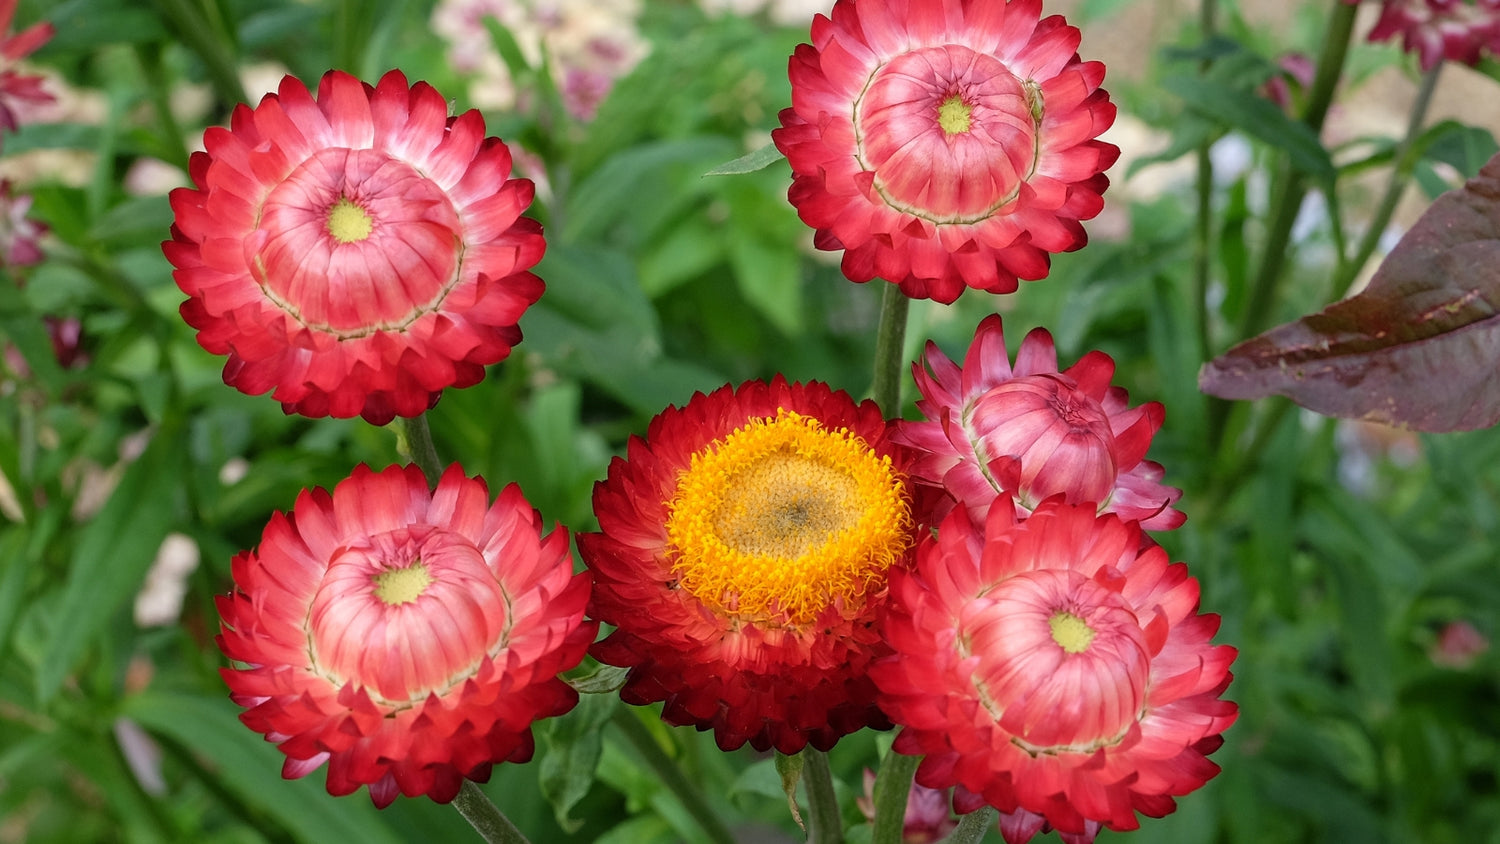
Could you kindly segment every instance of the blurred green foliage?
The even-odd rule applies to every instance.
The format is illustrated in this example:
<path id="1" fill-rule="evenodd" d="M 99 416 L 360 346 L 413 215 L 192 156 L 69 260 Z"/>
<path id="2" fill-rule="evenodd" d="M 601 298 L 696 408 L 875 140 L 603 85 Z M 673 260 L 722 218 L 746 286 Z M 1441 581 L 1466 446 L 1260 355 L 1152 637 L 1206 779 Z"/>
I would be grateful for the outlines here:
<path id="1" fill-rule="evenodd" d="M 372 79 L 390 66 L 431 83 L 465 109 L 465 84 L 429 27 L 431 3 L 261 0 L 27 0 L 17 20 L 52 19 L 59 33 L 34 59 L 92 97 L 91 115 L 26 126 L 4 139 L 3 157 L 38 168 L 22 185 L 51 234 L 46 263 L 0 277 L 0 331 L 12 351 L 0 378 L 0 470 L 12 489 L 0 527 L 0 842 L 462 840 L 471 833 L 453 810 L 416 798 L 377 813 L 364 796 L 328 798 L 321 773 L 283 782 L 278 751 L 240 724 L 217 672 L 215 596 L 229 590 L 229 560 L 305 487 L 334 485 L 356 464 L 399 461 L 396 433 L 357 421 L 290 418 L 269 398 L 244 396 L 220 382 L 222 361 L 202 351 L 176 312 L 181 299 L 159 247 L 172 218 L 165 195 L 126 192 L 126 173 L 143 158 L 181 167 L 205 124 L 223 122 L 237 97 L 236 69 L 273 61 L 309 81 L 338 66 Z M 1184 491 L 1185 528 L 1157 538 L 1201 580 L 1204 609 L 1224 617 L 1219 640 L 1240 648 L 1230 693 L 1243 712 L 1215 758 L 1224 773 L 1137 835 L 1154 842 L 1500 841 L 1500 653 L 1486 651 L 1462 668 L 1433 662 L 1442 629 L 1463 620 L 1491 639 L 1500 634 L 1500 439 L 1494 432 L 1416 437 L 1333 422 L 1274 401 L 1232 409 L 1216 441 L 1211 402 L 1196 390 L 1197 367 L 1231 342 L 1265 226 L 1267 175 L 1284 161 L 1309 173 L 1324 192 L 1294 246 L 1276 316 L 1287 319 L 1328 301 L 1337 248 L 1368 192 L 1355 178 L 1390 162 L 1393 137 L 1334 150 L 1255 93 L 1282 51 L 1315 52 L 1327 3 L 1310 3 L 1276 34 L 1246 24 L 1232 5 L 1213 49 L 1184 21 L 1177 52 L 1157 55 L 1141 79 L 1110 77 L 1112 97 L 1177 160 L 1212 142 L 1244 159 L 1216 173 L 1210 324 L 1195 325 L 1191 182 L 1114 193 L 1087 249 L 1057 257 L 1050 278 L 1003 298 L 969 292 L 953 307 L 914 303 L 907 357 L 930 338 L 957 359 L 983 314 L 1003 311 L 1012 349 L 1033 325 L 1052 329 L 1065 365 L 1095 347 L 1111 354 L 1134 401 L 1161 400 L 1169 413 L 1151 454 Z M 548 188 L 531 212 L 547 225 L 546 294 L 521 323 L 527 339 L 477 387 L 448 393 L 429 415 L 440 453 L 498 486 L 515 480 L 550 522 L 591 529 L 590 490 L 614 453 L 660 409 L 725 383 L 782 374 L 866 393 L 880 289 L 847 283 L 787 203 L 785 162 L 745 175 L 704 177 L 713 167 L 764 145 L 789 97 L 785 60 L 807 29 L 730 16 L 708 17 L 690 2 L 647 2 L 639 26 L 655 48 L 583 124 L 543 95 L 526 108 L 486 116 L 492 132 L 541 156 Z M 601 698 L 538 730 L 538 762 L 498 766 L 487 790 L 535 841 L 700 842 L 702 833 L 618 733 Z M 748 752 L 720 754 L 707 736 L 661 726 L 648 711 L 635 713 L 734 825 L 797 841 L 771 761 Z M 131 606 L 167 533 L 191 536 L 202 553 L 177 625 L 138 628 Z M 1449 168 L 1472 173 L 1496 148 L 1488 131 L 1453 121 L 1432 128 L 1417 176 L 1433 191 Z M 849 736 L 832 755 L 847 821 L 856 826 L 859 775 L 890 737 Z M 85 359 L 63 367 L 42 327 L 45 315 L 80 319 Z M 1347 85 L 1402 60 L 1394 49 L 1355 45 Z M 128 736 L 139 728 L 159 752 L 159 782 L 129 767 L 144 756 Z M 1107 26 L 1128 4 L 1086 2 L 1081 22 Z"/>

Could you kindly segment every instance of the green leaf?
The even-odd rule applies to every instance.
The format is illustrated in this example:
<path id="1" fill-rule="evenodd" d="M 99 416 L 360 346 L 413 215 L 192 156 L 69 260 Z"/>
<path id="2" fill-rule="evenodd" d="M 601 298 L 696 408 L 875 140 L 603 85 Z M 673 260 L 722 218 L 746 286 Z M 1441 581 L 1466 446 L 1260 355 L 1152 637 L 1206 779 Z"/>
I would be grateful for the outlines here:
<path id="1" fill-rule="evenodd" d="M 629 672 L 628 668 L 605 665 L 599 665 L 593 673 L 580 677 L 568 680 L 569 684 L 582 695 L 589 695 L 612 694 L 623 687 Z"/>
<path id="2" fill-rule="evenodd" d="M 145 452 L 125 472 L 119 484 L 102 509 L 82 529 L 72 556 L 59 610 L 53 620 L 54 630 L 37 675 L 38 694 L 44 702 L 52 697 L 81 658 L 88 645 L 120 608 L 132 600 L 155 556 L 156 551 L 176 517 L 175 503 L 184 461 L 177 424 L 159 428 Z"/>
<path id="3" fill-rule="evenodd" d="M 1305 124 L 1288 117 L 1277 105 L 1251 91 L 1242 90 L 1232 85 L 1190 76 L 1179 75 L 1166 77 L 1162 82 L 1163 88 L 1184 100 L 1191 109 L 1288 153 L 1293 167 L 1325 185 L 1331 185 L 1336 177 L 1336 170 L 1328 153 L 1315 132 Z"/>
<path id="4" fill-rule="evenodd" d="M 787 755 L 776 750 L 774 758 L 776 770 L 780 777 L 782 790 L 785 795 L 793 819 L 804 832 L 807 828 L 801 816 L 796 797 L 796 791 L 802 775 L 804 760 L 801 754 Z"/>
<path id="5" fill-rule="evenodd" d="M 623 217 L 628 218 L 642 202 L 651 202 L 656 195 L 653 189 L 667 181 L 665 173 L 674 166 L 721 159 L 731 144 L 728 138 L 713 136 L 700 136 L 683 139 L 650 142 L 621 151 L 609 159 L 579 184 L 571 195 L 575 198 L 569 204 L 559 240 L 570 243 L 581 242 L 597 237 Z"/>
<path id="6" fill-rule="evenodd" d="M 238 709 L 226 699 L 160 692 L 148 692 L 125 699 L 122 712 L 150 731 L 166 737 L 191 750 L 211 772 L 218 783 L 246 803 L 276 819 L 297 840 L 315 844 L 337 841 L 356 841 L 365 844 L 400 844 L 400 839 L 390 830 L 370 801 L 359 794 L 339 799 L 326 794 L 322 770 L 295 781 L 281 779 L 282 754 L 270 743 L 238 721 Z"/>
<path id="7" fill-rule="evenodd" d="M 563 830 L 572 833 L 582 827 L 584 821 L 570 817 L 570 811 L 588 793 L 596 778 L 596 772 L 602 751 L 602 730 L 619 703 L 615 698 L 602 695 L 588 695 L 580 698 L 579 704 L 567 714 L 544 722 L 542 733 L 548 752 L 540 759 L 538 774 L 541 791 L 553 808 L 556 821 Z"/>
<path id="8" fill-rule="evenodd" d="M 704 176 L 738 175 L 759 171 L 784 158 L 784 156 L 774 143 L 768 143 L 751 152 L 720 165 L 706 172 Z"/>
<path id="9" fill-rule="evenodd" d="M 741 235 L 730 242 L 730 260 L 740 292 L 751 305 L 787 336 L 801 335 L 804 324 L 803 281 L 800 261 L 796 252 L 783 245 L 770 245 L 748 236 Z"/>

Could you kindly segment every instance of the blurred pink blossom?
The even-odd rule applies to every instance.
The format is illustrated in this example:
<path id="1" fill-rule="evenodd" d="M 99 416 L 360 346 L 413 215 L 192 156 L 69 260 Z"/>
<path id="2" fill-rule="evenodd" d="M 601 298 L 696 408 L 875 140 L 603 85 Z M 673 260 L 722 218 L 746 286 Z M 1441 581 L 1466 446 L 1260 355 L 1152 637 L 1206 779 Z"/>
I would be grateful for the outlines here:
<path id="1" fill-rule="evenodd" d="M 49 22 L 37 23 L 16 34 L 9 35 L 18 0 L 0 0 L 0 131 L 15 131 L 20 123 L 15 109 L 18 102 L 47 103 L 54 98 L 42 88 L 43 76 L 22 74 L 17 68 L 17 62 L 39 48 L 54 35 L 54 26 Z"/>
<path id="2" fill-rule="evenodd" d="M 1422 70 L 1429 70 L 1444 59 L 1476 65 L 1484 52 L 1500 53 L 1500 0 L 1383 0 L 1379 19 L 1369 34 L 1368 41 L 1375 42 L 1391 40 L 1399 36 L 1406 52 L 1417 53 Z"/>
<path id="3" fill-rule="evenodd" d="M 1490 646 L 1489 640 L 1468 621 L 1459 620 L 1448 623 L 1440 633 L 1430 652 L 1430 657 L 1435 665 L 1456 669 L 1465 669 L 1471 667 Z"/>

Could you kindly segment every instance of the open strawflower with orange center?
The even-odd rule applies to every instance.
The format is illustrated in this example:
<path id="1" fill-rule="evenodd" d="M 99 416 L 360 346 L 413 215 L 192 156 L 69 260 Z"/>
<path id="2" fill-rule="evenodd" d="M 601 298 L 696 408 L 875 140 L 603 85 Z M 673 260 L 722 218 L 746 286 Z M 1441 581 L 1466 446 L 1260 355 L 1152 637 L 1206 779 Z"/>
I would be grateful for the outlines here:
<path id="1" fill-rule="evenodd" d="M 887 652 L 874 626 L 875 613 L 886 597 L 887 572 L 906 561 L 914 535 L 907 486 L 880 410 L 821 384 L 790 384 L 780 378 L 695 395 L 683 408 L 670 407 L 653 420 L 646 439 L 631 438 L 626 459 L 617 458 L 593 495 L 601 532 L 579 535 L 579 548 L 596 579 L 589 615 L 618 628 L 591 651 L 602 662 L 631 668 L 621 697 L 633 705 L 664 701 L 664 720 L 712 731 L 722 749 L 751 745 L 793 754 L 808 744 L 825 751 L 846 733 L 888 723 L 873 703 L 874 689 L 864 672 L 871 660 Z"/>

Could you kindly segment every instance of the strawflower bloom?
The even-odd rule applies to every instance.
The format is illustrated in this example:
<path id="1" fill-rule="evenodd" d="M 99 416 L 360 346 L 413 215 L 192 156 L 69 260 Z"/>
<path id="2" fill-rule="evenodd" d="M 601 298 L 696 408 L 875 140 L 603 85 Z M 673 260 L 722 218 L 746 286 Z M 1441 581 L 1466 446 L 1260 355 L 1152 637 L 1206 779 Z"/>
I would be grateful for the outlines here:
<path id="1" fill-rule="evenodd" d="M 793 754 L 809 744 L 826 751 L 842 736 L 867 726 L 889 726 L 873 702 L 874 688 L 864 671 L 873 658 L 888 653 L 872 623 L 885 598 L 888 572 L 906 561 L 913 534 L 906 487 L 879 408 L 817 383 L 791 385 L 778 376 L 771 383 L 753 382 L 694 396 L 683 408 L 669 407 L 652 421 L 645 440 L 634 436 L 593 494 L 601 532 L 579 535 L 579 548 L 596 581 L 589 616 L 618 627 L 590 651 L 600 662 L 630 668 L 621 698 L 637 706 L 665 700 L 663 718 L 669 723 L 713 730 L 719 746 L 727 751 L 746 744 Z"/>
<path id="2" fill-rule="evenodd" d="M 1026 520 L 1018 520 L 1009 502 L 996 504 L 982 530 L 957 509 L 919 549 L 914 569 L 892 572 L 890 601 L 882 625 L 895 654 L 871 667 L 884 711 L 902 728 L 893 750 L 923 757 L 915 781 L 930 788 L 958 787 L 954 804 L 963 812 L 984 802 L 1002 811 L 1001 829 L 1010 844 L 1020 844 L 1049 825 L 1071 844 L 1092 841 L 1101 826 L 1120 831 L 1138 828 L 1137 812 L 1157 818 L 1175 810 L 1174 798 L 1198 789 L 1220 769 L 1205 757 L 1222 744 L 1221 734 L 1237 717 L 1237 705 L 1220 698 L 1230 681 L 1234 648 L 1209 644 L 1220 619 L 1198 612 L 1199 588 L 1182 563 L 1172 564 L 1159 546 L 1142 542 L 1138 525 L 1054 498 L 1042 503 Z"/>
<path id="3" fill-rule="evenodd" d="M 512 159 L 502 141 L 484 137 L 484 119 L 473 109 L 450 120 L 445 98 L 422 81 L 410 86 L 400 71 L 390 71 L 373 88 L 338 70 L 323 76 L 315 99 L 299 80 L 289 76 L 256 107 L 238 106 L 228 129 L 210 128 L 188 166 L 195 186 L 170 193 L 176 221 L 164 249 L 179 287 L 190 297 L 180 310 L 206 350 L 228 356 L 223 379 L 247 394 L 272 393 L 289 414 L 364 418 L 375 424 L 420 414 L 436 402 L 444 388 L 474 385 L 483 378 L 485 366 L 503 360 L 521 337 L 516 321 L 542 293 L 543 283 L 529 271 L 545 251 L 540 224 L 520 216 L 534 195 L 530 181 L 508 178 Z"/>
<path id="4" fill-rule="evenodd" d="M 1422 70 L 1429 70 L 1444 59 L 1476 66 L 1484 53 L 1500 54 L 1500 0 L 1384 0 L 1379 19 L 1367 37 L 1370 42 L 1380 42 L 1400 38 L 1405 51 L 1417 54 Z"/>
<path id="5" fill-rule="evenodd" d="M 843 274 L 857 283 L 879 277 L 898 284 L 907 296 L 953 302 L 966 287 L 1001 293 L 1016 291 L 1019 278 L 1040 279 L 1048 273 L 1051 253 L 1079 249 L 1087 240 L 1081 222 L 1100 213 L 1108 181 L 1103 172 L 1118 158 L 1119 148 L 1095 138 L 1112 124 L 1116 110 L 1100 87 L 1105 66 L 1078 59 L 1079 31 L 1055 15 L 1040 21 L 1041 0 L 838 0 L 829 17 L 815 17 L 810 44 L 799 45 L 791 59 L 792 107 L 783 111 L 772 139 L 790 162 L 794 180 L 788 196 L 804 222 L 815 229 L 817 248 L 843 251 Z"/>
<path id="6" fill-rule="evenodd" d="M 1164 407 L 1153 401 L 1130 409 L 1126 390 L 1110 385 L 1115 366 L 1110 356 L 1094 350 L 1066 370 L 1059 370 L 1052 336 L 1040 327 L 1026 335 L 1012 367 L 998 314 L 982 320 L 960 368 L 929 341 L 925 355 L 926 369 L 915 363 L 912 370 L 922 397 L 917 403 L 926 420 L 899 422 L 894 438 L 911 449 L 913 462 L 910 471 L 913 483 L 946 492 L 948 497 L 936 497 L 924 520 L 935 524 L 955 502 L 969 508 L 973 522 L 982 522 L 993 501 L 1012 498 L 1023 515 L 1049 496 L 1060 494 L 1070 503 L 1096 503 L 1102 512 L 1113 512 L 1148 529 L 1173 529 L 1186 519 L 1173 505 L 1182 492 L 1162 484 L 1163 467 L 1143 458 L 1164 418 Z"/>
<path id="7" fill-rule="evenodd" d="M 234 592 L 217 600 L 223 627 L 217 642 L 234 665 L 222 671 L 245 724 L 278 744 L 286 757 L 282 776 L 297 779 L 328 763 L 327 790 L 341 796 L 367 785 L 374 804 L 385 807 L 400 793 L 448 803 L 465 778 L 485 782 L 495 761 L 525 762 L 533 753 L 532 721 L 568 712 L 577 702 L 577 693 L 556 675 L 579 664 L 598 627 L 583 617 L 589 590 L 587 575 L 574 575 L 565 530 L 541 536 L 541 519 L 512 484 L 491 505 L 484 481 L 467 478 L 455 464 L 431 491 L 419 468 L 392 466 L 378 473 L 361 465 L 330 494 L 321 488 L 302 492 L 291 513 L 274 515 L 258 547 L 233 559 Z"/>
<path id="8" fill-rule="evenodd" d="M 21 74 L 16 67 L 18 62 L 45 44 L 56 32 L 51 22 L 39 22 L 18 33 L 9 34 L 19 0 L 0 0 L 0 43 L 0 131 L 14 131 L 21 125 L 16 110 L 21 103 L 39 104 L 50 102 L 54 99 L 42 86 L 44 80 L 42 76 Z"/>

